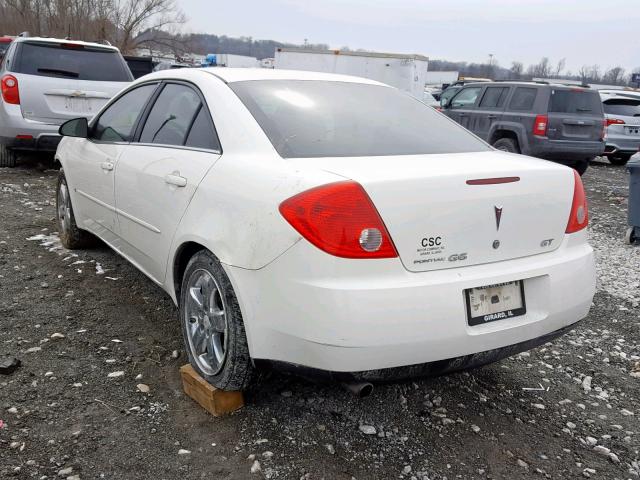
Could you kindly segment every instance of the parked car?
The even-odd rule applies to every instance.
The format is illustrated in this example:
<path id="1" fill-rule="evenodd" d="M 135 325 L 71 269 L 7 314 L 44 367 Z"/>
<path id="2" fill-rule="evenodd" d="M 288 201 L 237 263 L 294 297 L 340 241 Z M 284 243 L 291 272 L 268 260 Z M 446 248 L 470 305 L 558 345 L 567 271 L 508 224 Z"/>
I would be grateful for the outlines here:
<path id="1" fill-rule="evenodd" d="M 117 48 L 100 44 L 47 38 L 19 37 L 12 42 L 0 67 L 1 96 L 0 105 L 0 166 L 15 166 L 16 152 L 23 150 L 55 151 L 60 138 L 57 128 L 66 120 L 80 116 L 90 118 L 116 93 L 133 80 L 131 73 Z"/>
<path id="2" fill-rule="evenodd" d="M 187 355 L 197 372 L 220 389 L 246 389 L 256 369 L 271 365 L 345 381 L 386 379 L 439 373 L 484 364 L 546 342 L 572 328 L 588 313 L 595 290 L 594 254 L 587 242 L 588 209 L 580 176 L 567 167 L 497 151 L 430 107 L 395 88 L 367 79 L 316 72 L 228 68 L 163 71 L 144 76 L 114 98 L 89 124 L 85 117 L 65 123 L 56 157 L 62 166 L 57 187 L 57 210 L 61 242 L 67 249 L 82 248 L 98 236 L 163 288 L 178 306 Z"/>
<path id="3" fill-rule="evenodd" d="M 605 114 L 607 128 L 606 145 L 604 154 L 613 165 L 625 165 L 629 160 L 640 148 L 640 95 L 628 94 L 624 92 L 609 91 L 600 93 Z"/>
<path id="4" fill-rule="evenodd" d="M 604 153 L 604 113 L 598 93 L 587 88 L 535 82 L 496 82 L 464 85 L 452 98 L 441 102 L 444 113 L 499 150 L 533 156 L 558 162 L 573 167 L 582 174 L 588 168 L 589 160 Z"/>
<path id="5" fill-rule="evenodd" d="M 0 61 L 1 61 L 9 47 L 10 44 L 13 40 L 13 38 L 8 36 L 0 36 Z"/>

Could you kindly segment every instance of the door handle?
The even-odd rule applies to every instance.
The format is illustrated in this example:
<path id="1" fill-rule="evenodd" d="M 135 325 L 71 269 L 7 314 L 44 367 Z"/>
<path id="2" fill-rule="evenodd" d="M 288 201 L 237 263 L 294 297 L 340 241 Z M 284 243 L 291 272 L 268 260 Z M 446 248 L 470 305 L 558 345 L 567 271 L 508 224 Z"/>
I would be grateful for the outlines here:
<path id="1" fill-rule="evenodd" d="M 179 172 L 174 172 L 171 174 L 169 174 L 165 176 L 165 183 L 178 187 L 185 187 L 187 184 L 187 179 L 181 176 L 180 176 Z"/>
<path id="2" fill-rule="evenodd" d="M 488 115 L 487 118 L 490 119 L 496 119 L 497 117 L 497 115 Z"/>
<path id="3" fill-rule="evenodd" d="M 107 162 L 102 162 L 100 165 L 103 170 L 108 171 L 112 171 L 114 167 L 114 165 L 112 162 L 106 161 Z"/>

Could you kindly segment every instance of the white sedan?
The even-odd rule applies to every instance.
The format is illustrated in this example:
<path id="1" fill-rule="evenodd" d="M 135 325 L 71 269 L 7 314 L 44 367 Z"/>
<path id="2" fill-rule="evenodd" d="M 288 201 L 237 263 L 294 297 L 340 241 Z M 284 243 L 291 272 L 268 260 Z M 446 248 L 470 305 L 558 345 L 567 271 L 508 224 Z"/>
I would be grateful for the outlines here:
<path id="1" fill-rule="evenodd" d="M 64 123 L 57 158 L 62 167 L 56 196 L 60 236 L 66 248 L 81 248 L 98 236 L 166 291 L 178 306 L 186 348 L 192 365 L 204 378 L 221 389 L 245 389 L 264 365 L 327 376 L 344 382 L 426 375 L 476 366 L 534 347 L 567 331 L 588 314 L 595 290 L 593 251 L 587 242 L 587 205 L 581 178 L 569 168 L 541 160 L 499 152 L 430 107 L 390 86 L 361 78 L 297 71 L 216 68 L 171 70 L 144 76 L 119 94 L 89 123 L 82 118 Z"/>

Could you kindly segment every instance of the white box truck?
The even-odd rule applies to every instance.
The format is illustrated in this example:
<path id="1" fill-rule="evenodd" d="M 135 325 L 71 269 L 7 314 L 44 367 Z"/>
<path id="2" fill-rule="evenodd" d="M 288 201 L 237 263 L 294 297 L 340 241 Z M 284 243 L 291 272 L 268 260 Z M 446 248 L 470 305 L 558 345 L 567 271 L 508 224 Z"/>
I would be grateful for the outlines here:
<path id="1" fill-rule="evenodd" d="M 357 76 L 379 81 L 395 87 L 411 94 L 418 99 L 422 99 L 428 70 L 428 58 L 421 55 L 411 55 L 371 52 L 362 52 L 338 50 L 318 50 L 295 48 L 277 48 L 275 54 L 275 69 L 283 69 L 302 70 L 343 74 Z"/>

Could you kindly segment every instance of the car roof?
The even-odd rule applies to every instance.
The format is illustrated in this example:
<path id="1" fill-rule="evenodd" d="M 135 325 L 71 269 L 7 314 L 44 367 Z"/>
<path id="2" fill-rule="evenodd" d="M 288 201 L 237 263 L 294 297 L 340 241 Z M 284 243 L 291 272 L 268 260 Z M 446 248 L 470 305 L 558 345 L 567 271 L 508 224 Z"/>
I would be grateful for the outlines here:
<path id="1" fill-rule="evenodd" d="M 327 73 L 297 70 L 289 70 L 258 68 L 239 68 L 217 67 L 208 67 L 201 70 L 216 76 L 227 83 L 256 80 L 307 80 L 328 81 L 369 84 L 376 85 L 385 85 L 376 81 L 360 77 Z"/>
<path id="2" fill-rule="evenodd" d="M 77 40 L 61 39 L 46 37 L 17 37 L 14 41 L 18 43 L 40 43 L 63 44 L 80 45 L 93 48 L 106 50 L 119 51 L 117 47 L 110 45 L 92 42 L 88 42 Z"/>

